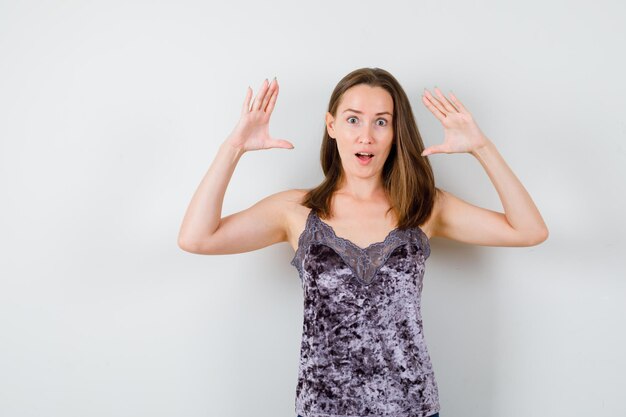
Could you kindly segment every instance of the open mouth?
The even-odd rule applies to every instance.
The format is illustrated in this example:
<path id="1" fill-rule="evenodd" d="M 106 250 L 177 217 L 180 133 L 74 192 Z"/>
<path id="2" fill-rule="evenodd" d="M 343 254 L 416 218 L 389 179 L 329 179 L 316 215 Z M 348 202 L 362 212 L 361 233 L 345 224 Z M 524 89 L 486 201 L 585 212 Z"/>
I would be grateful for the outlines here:
<path id="1" fill-rule="evenodd" d="M 369 153 L 365 153 L 359 152 L 360 153 L 355 153 L 355 156 L 358 158 L 363 161 L 369 161 L 374 155 Z"/>

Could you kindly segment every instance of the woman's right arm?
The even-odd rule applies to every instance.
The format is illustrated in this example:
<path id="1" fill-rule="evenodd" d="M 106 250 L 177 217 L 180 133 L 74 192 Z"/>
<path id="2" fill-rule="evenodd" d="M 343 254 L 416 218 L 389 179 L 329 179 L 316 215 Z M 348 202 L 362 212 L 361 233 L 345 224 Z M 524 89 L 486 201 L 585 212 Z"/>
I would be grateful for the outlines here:
<path id="1" fill-rule="evenodd" d="M 288 191 L 274 194 L 263 199 L 247 209 L 222 218 L 221 213 L 225 192 L 240 157 L 247 151 L 274 148 L 292 149 L 293 145 L 285 140 L 272 138 L 269 134 L 269 121 L 278 93 L 278 84 L 275 78 L 270 85 L 266 79 L 251 106 L 252 89 L 248 88 L 241 113 L 241 118 L 233 131 L 221 145 L 215 158 L 194 194 L 185 214 L 178 236 L 178 244 L 180 248 L 191 253 L 206 254 L 228 254 L 252 251 L 287 239 L 287 227 L 284 214 L 290 197 L 292 193 Z"/>

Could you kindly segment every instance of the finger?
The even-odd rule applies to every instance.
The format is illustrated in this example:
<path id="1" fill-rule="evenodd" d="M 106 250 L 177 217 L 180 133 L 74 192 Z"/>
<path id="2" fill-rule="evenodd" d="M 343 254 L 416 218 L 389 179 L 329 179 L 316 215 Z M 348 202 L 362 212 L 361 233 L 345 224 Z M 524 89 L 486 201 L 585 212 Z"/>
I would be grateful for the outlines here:
<path id="1" fill-rule="evenodd" d="M 262 102 L 268 89 L 269 85 L 267 78 L 263 81 L 263 83 L 258 94 L 254 101 L 252 110 L 258 110 L 261 108 Z"/>
<path id="2" fill-rule="evenodd" d="M 286 140 L 280 139 L 271 139 L 267 141 L 269 149 L 270 148 L 280 148 L 293 149 L 294 145 L 290 142 Z"/>
<path id="3" fill-rule="evenodd" d="M 430 101 L 435 108 L 445 117 L 447 112 L 448 112 L 439 100 L 435 97 L 426 89 L 424 89 L 426 98 Z"/>
<path id="4" fill-rule="evenodd" d="M 264 80 L 252 102 L 249 110 L 251 111 L 255 109 L 257 106 L 259 99 L 259 97 L 262 91 L 265 81 L 266 80 Z"/>
<path id="5" fill-rule="evenodd" d="M 244 114 L 248 112 L 249 112 L 250 106 L 250 100 L 252 95 L 252 91 L 251 87 L 247 86 L 246 96 L 243 104 L 241 113 Z"/>
<path id="6" fill-rule="evenodd" d="M 279 87 L 277 81 L 275 81 L 276 84 L 275 89 L 271 97 L 270 98 L 269 102 L 265 111 L 270 116 L 275 106 L 279 90 Z"/>
<path id="7" fill-rule="evenodd" d="M 441 153 L 446 153 L 445 149 L 443 145 L 434 145 L 436 146 L 432 146 L 425 149 L 424 150 L 421 155 L 423 156 L 427 156 L 432 154 Z"/>
<path id="8" fill-rule="evenodd" d="M 458 99 L 451 90 L 450 93 L 450 95 L 453 101 L 453 102 L 460 111 L 465 113 L 469 113 L 462 103 Z"/>
<path id="9" fill-rule="evenodd" d="M 448 112 L 458 112 L 458 111 L 454 106 L 441 92 L 436 86 L 435 88 L 435 92 L 443 105 Z"/>
<path id="10" fill-rule="evenodd" d="M 446 115 L 440 111 L 438 107 L 433 104 L 425 95 L 422 95 L 422 100 L 426 107 L 433 113 L 436 118 L 442 122 L 444 122 Z"/>
<path id="11" fill-rule="evenodd" d="M 275 77 L 270 84 L 268 90 L 268 91 L 263 100 L 260 108 L 264 111 L 267 111 L 265 110 L 267 107 L 268 103 L 273 95 L 275 90 L 276 82 Z"/>

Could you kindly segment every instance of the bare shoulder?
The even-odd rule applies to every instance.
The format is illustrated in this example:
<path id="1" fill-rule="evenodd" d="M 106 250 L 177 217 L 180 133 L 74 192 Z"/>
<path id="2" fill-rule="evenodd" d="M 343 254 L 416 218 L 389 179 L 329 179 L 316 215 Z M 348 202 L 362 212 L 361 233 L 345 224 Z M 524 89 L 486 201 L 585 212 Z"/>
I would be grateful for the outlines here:
<path id="1" fill-rule="evenodd" d="M 269 195 L 265 198 L 266 204 L 274 210 L 279 215 L 282 220 L 284 230 L 286 234 L 287 241 L 291 241 L 291 236 L 294 234 L 299 235 L 298 229 L 303 229 L 306 218 L 310 210 L 308 207 L 302 206 L 302 202 L 309 189 L 289 189 Z"/>
<path id="2" fill-rule="evenodd" d="M 262 200 L 269 204 L 272 204 L 278 207 L 280 206 L 285 213 L 297 206 L 301 200 L 308 190 L 302 189 L 290 189 L 281 191 L 268 195 Z"/>
<path id="3" fill-rule="evenodd" d="M 309 190 L 305 189 L 291 189 L 287 190 L 281 191 L 266 197 L 271 199 L 276 206 L 280 206 L 281 213 L 286 220 L 291 220 L 293 212 L 302 209 L 307 209 L 301 205 L 303 198 Z"/>
<path id="4" fill-rule="evenodd" d="M 297 251 L 298 241 L 300 236 L 304 230 L 307 217 L 311 209 L 302 205 L 303 198 L 311 190 L 307 189 L 293 189 L 284 191 L 285 205 L 288 209 L 285 214 L 285 226 L 287 235 L 286 239 L 293 249 Z"/>
<path id="5" fill-rule="evenodd" d="M 437 227 L 445 202 L 446 195 L 446 191 L 440 188 L 436 188 L 436 196 L 433 204 L 433 208 L 430 216 L 420 227 L 429 239 L 437 235 Z"/>
<path id="6" fill-rule="evenodd" d="M 289 235 L 289 231 L 293 224 L 294 219 L 297 219 L 299 211 L 304 208 L 301 204 L 302 199 L 308 190 L 304 189 L 288 189 L 271 194 L 260 201 L 271 210 L 282 220 L 284 231 Z"/>
<path id="7" fill-rule="evenodd" d="M 289 205 L 297 206 L 301 203 L 302 199 L 306 194 L 310 190 L 306 189 L 290 189 L 274 194 L 283 199 L 283 201 Z"/>

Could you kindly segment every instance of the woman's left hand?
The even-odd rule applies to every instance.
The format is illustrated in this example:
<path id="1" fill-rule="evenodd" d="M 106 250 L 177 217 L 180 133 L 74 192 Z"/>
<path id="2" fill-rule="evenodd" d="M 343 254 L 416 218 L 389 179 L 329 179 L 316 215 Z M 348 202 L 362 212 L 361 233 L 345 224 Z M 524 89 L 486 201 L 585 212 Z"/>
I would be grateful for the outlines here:
<path id="1" fill-rule="evenodd" d="M 434 88 L 436 96 L 434 96 L 426 89 L 422 96 L 422 100 L 425 105 L 435 116 L 442 124 L 444 128 L 444 143 L 439 145 L 431 146 L 427 148 L 422 152 L 422 156 L 438 153 L 462 153 L 464 152 L 473 153 L 482 147 L 488 145 L 490 142 L 480 129 L 470 113 L 451 91 L 449 100 L 445 97 L 437 87 Z"/>

